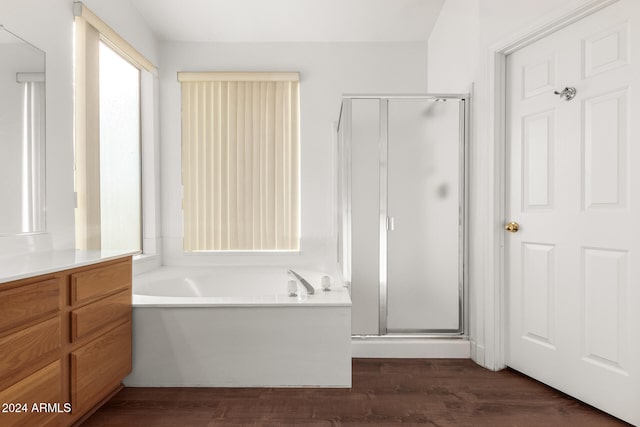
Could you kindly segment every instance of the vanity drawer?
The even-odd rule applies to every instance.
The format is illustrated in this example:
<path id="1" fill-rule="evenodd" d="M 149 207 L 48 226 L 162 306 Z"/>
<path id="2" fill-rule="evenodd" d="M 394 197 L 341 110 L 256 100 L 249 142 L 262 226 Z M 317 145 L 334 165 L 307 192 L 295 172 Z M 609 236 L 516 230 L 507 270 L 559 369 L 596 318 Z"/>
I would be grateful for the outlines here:
<path id="1" fill-rule="evenodd" d="M 76 350 L 71 353 L 71 396 L 74 414 L 81 413 L 91 408 L 118 386 L 124 377 L 131 372 L 131 322 L 126 322 Z"/>
<path id="2" fill-rule="evenodd" d="M 59 351 L 61 340 L 60 317 L 56 317 L 30 327 L 0 338 L 0 389 L 6 387 L 31 374 L 48 362 L 59 357 Z"/>
<path id="3" fill-rule="evenodd" d="M 63 412 L 64 408 L 61 393 L 61 362 L 57 360 L 8 388 L 4 390 L 0 391 L 0 402 L 4 404 L 26 404 L 28 411 L 17 413 L 12 411 L 7 413 L 1 413 L 0 418 L 3 427 L 15 426 L 38 425 L 44 425 L 55 419 L 58 415 L 57 411 L 41 412 L 32 412 L 32 405 L 42 403 L 59 404 L 59 410 Z"/>
<path id="4" fill-rule="evenodd" d="M 60 308 L 60 288 L 58 280 L 54 278 L 6 290 L 0 291 L 0 332 L 11 329 L 24 324 L 27 324 L 39 318 L 58 312 Z"/>
<path id="5" fill-rule="evenodd" d="M 76 309 L 71 312 L 71 341 L 74 342 L 108 325 L 112 325 L 120 319 L 124 318 L 131 319 L 131 292 L 126 290 L 114 295 L 97 301 L 86 306 Z"/>
<path id="6" fill-rule="evenodd" d="M 128 262 L 113 264 L 77 273 L 71 274 L 71 284 L 70 301 L 71 305 L 76 305 L 114 292 L 121 289 L 130 288 L 132 275 L 130 259 Z"/>

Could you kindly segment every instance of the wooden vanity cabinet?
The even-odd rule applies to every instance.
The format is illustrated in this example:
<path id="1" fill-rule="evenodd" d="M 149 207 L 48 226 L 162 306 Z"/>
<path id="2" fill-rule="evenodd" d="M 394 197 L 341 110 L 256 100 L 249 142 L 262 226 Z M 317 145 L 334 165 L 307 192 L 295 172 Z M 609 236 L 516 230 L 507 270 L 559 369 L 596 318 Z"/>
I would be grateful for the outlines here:
<path id="1" fill-rule="evenodd" d="M 59 425 L 57 412 L 34 412 L 33 403 L 62 402 L 64 398 L 62 391 L 61 372 L 61 351 L 63 338 L 61 317 L 64 290 L 61 279 L 53 274 L 0 285 L 0 424 L 4 427 L 26 425 Z"/>
<path id="2" fill-rule="evenodd" d="M 131 257 L 126 257 L 8 283 L 0 284 L 0 403 L 7 412 L 0 412 L 0 423 L 3 427 L 24 425 L 67 426 L 81 422 L 122 388 L 121 381 L 131 370 Z"/>
<path id="3" fill-rule="evenodd" d="M 131 275 L 131 259 L 126 262 L 118 262 L 72 272 L 69 278 L 68 309 L 69 333 L 69 397 L 73 409 L 71 418 L 74 422 L 91 413 L 120 389 L 122 379 L 131 372 Z"/>

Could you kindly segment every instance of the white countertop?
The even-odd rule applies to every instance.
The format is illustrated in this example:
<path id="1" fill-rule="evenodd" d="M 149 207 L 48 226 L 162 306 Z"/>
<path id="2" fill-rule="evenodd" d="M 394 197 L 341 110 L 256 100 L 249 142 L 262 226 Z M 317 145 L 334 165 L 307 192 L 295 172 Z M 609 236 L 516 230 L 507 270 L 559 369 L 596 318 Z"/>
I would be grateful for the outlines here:
<path id="1" fill-rule="evenodd" d="M 4 283 L 22 279 L 75 268 L 90 265 L 101 262 L 132 255 L 135 253 L 128 251 L 110 251 L 88 250 L 52 250 L 15 255 L 3 256 L 0 257 L 0 283 Z"/>

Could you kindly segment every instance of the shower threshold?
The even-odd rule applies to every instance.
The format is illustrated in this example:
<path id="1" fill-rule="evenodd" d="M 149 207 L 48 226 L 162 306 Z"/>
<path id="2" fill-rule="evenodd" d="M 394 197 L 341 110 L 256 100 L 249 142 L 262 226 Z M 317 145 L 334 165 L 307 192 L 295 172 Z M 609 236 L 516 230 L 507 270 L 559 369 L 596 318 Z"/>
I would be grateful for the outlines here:
<path id="1" fill-rule="evenodd" d="M 471 344 L 468 337 L 463 335 L 425 334 L 389 334 L 385 335 L 354 335 L 351 339 L 352 358 L 471 358 Z"/>

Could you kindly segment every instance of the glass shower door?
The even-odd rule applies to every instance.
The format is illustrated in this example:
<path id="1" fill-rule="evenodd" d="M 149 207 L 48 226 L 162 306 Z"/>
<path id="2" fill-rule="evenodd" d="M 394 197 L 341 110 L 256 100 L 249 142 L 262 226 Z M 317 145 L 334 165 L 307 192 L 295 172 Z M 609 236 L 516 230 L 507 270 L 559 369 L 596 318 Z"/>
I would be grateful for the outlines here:
<path id="1" fill-rule="evenodd" d="M 403 333 L 462 332 L 462 262 L 463 258 L 461 181 L 463 177 L 463 132 L 464 102 L 458 99 L 439 100 L 433 99 L 392 99 L 388 101 L 387 158 L 387 219 L 387 270 L 386 297 L 387 314 L 386 325 L 381 325 L 382 333 Z"/>

